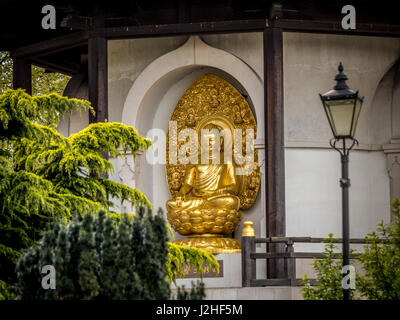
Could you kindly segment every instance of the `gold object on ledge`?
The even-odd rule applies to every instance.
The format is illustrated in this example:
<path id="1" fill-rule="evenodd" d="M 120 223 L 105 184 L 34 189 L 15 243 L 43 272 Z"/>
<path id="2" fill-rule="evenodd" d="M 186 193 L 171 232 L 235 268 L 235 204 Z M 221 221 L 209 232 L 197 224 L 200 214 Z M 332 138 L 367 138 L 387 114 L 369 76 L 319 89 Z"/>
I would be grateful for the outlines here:
<path id="1" fill-rule="evenodd" d="M 247 220 L 243 223 L 245 227 L 242 230 L 242 237 L 255 237 L 255 232 L 252 226 L 253 224 L 253 222 L 249 220 Z"/>
<path id="2" fill-rule="evenodd" d="M 246 100 L 232 85 L 215 75 L 207 74 L 201 76 L 188 88 L 179 101 L 169 121 L 177 121 L 176 136 L 168 134 L 166 153 L 166 176 L 172 200 L 167 201 L 167 218 L 173 229 L 182 235 L 188 235 L 188 238 L 176 240 L 177 244 L 199 248 L 214 253 L 230 253 L 241 252 L 240 244 L 236 239 L 223 237 L 223 235 L 229 235 L 237 229 L 241 220 L 242 212 L 252 206 L 258 193 L 260 182 L 260 171 L 258 165 L 258 154 L 253 145 L 246 146 L 246 130 L 253 130 L 255 138 L 257 129 L 254 116 Z M 237 169 L 243 168 L 244 164 L 237 164 L 234 157 L 229 161 L 224 161 L 225 148 L 233 148 L 234 129 L 241 129 L 242 135 L 241 155 L 245 160 L 251 154 L 250 175 L 237 175 Z M 170 148 L 174 147 L 177 151 L 186 150 L 186 154 L 193 151 L 193 141 L 179 140 L 179 133 L 186 128 L 194 129 L 200 146 L 195 145 L 195 157 L 199 160 L 185 165 L 178 162 L 172 163 L 170 156 Z M 230 130 L 231 138 L 219 135 L 224 130 Z M 219 139 L 220 144 L 219 149 L 212 153 L 212 148 Z M 211 143 L 212 147 L 207 143 L 201 144 L 204 138 Z M 215 161 L 218 155 L 221 162 Z M 204 165 L 204 159 L 209 159 Z"/>

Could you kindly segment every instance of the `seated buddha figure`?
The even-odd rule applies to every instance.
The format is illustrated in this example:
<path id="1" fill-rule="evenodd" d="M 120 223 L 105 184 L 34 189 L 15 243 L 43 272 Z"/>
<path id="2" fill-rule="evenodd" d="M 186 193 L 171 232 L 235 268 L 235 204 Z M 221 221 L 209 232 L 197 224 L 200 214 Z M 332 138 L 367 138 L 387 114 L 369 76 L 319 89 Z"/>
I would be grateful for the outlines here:
<path id="1" fill-rule="evenodd" d="M 217 142 L 219 135 L 215 134 L 215 129 L 222 131 L 221 127 L 213 123 L 209 123 L 202 128 L 206 131 L 200 130 L 199 141 L 203 141 L 201 138 L 201 134 L 206 134 L 206 139 L 210 144 L 201 145 L 202 159 L 209 158 L 208 164 L 195 164 L 187 165 L 184 178 L 180 189 L 176 198 L 167 201 L 167 210 L 178 214 L 182 211 L 203 210 L 216 209 L 221 208 L 227 210 L 239 210 L 240 205 L 240 201 L 237 196 L 238 190 L 238 184 L 235 175 L 235 169 L 232 162 L 224 163 L 224 155 L 223 151 L 224 142 L 224 138 L 220 136 L 220 142 L 216 149 L 219 154 L 219 163 L 213 163 L 215 156 L 210 145 Z"/>

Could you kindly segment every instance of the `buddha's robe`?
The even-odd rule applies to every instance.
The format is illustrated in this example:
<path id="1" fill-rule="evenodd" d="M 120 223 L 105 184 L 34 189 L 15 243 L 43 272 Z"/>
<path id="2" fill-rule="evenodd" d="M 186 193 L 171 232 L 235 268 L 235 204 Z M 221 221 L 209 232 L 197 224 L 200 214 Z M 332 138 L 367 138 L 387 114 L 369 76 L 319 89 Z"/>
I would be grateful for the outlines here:
<path id="1" fill-rule="evenodd" d="M 234 166 L 230 163 L 226 164 L 194 165 L 187 169 L 180 195 L 183 199 L 175 199 L 167 201 L 167 207 L 168 211 L 176 212 L 184 210 L 215 208 L 233 209 L 238 211 L 240 203 L 239 198 L 236 196 L 237 192 L 237 184 L 234 172 Z M 181 194 L 184 187 L 190 190 L 185 194 Z"/>

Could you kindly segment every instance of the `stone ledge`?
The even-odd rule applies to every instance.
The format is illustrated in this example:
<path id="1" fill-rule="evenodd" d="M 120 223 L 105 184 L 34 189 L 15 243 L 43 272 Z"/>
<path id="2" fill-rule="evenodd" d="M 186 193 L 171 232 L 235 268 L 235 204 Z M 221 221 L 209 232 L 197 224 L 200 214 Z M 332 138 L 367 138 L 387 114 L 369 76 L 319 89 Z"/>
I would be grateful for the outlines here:
<path id="1" fill-rule="evenodd" d="M 285 287 L 255 287 L 237 288 L 233 288 L 205 289 L 206 295 L 206 300 L 301 300 L 303 299 L 300 292 L 301 287 Z"/>
<path id="2" fill-rule="evenodd" d="M 283 286 L 275 287 L 269 286 L 271 287 L 251 287 L 213 288 L 206 288 L 205 291 L 206 296 L 205 300 L 304 300 L 300 292 L 301 287 L 297 287 Z M 177 292 L 175 288 L 171 289 L 173 293 Z"/>
<path id="3" fill-rule="evenodd" d="M 223 288 L 223 289 L 230 288 L 237 288 L 242 286 L 241 261 L 241 253 L 232 253 L 228 254 L 219 254 L 215 255 L 217 260 L 223 260 L 223 277 L 203 278 L 203 280 L 206 289 Z M 187 288 L 191 288 L 191 283 L 192 281 L 196 282 L 200 278 L 185 278 L 183 279 L 177 279 L 176 283 L 179 287 L 183 285 Z M 172 290 L 176 286 L 172 285 Z"/>

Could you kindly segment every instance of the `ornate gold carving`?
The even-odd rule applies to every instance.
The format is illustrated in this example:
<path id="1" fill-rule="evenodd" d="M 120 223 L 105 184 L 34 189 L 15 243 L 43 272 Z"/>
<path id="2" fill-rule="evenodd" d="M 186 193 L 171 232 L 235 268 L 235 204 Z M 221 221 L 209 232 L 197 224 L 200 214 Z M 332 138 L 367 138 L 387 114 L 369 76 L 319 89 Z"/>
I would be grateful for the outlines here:
<path id="1" fill-rule="evenodd" d="M 168 219 L 174 230 L 183 235 L 200 234 L 208 233 L 217 234 L 230 234 L 235 230 L 239 223 L 242 215 L 241 211 L 231 209 L 231 210 L 223 208 L 210 208 L 212 209 L 183 210 L 178 212 L 170 211 L 168 214 Z"/>
<path id="2" fill-rule="evenodd" d="M 180 240 L 176 243 L 202 248 L 214 253 L 231 252 L 240 251 L 240 245 L 235 239 L 221 238 L 221 234 L 231 234 L 239 225 L 242 213 L 239 209 L 246 210 L 252 206 L 258 193 L 260 182 L 260 170 L 258 164 L 258 154 L 253 145 L 247 146 L 251 153 L 253 172 L 249 175 L 237 175 L 235 169 L 243 168 L 244 164 L 238 164 L 232 158 L 232 163 L 217 165 L 206 165 L 172 164 L 169 157 L 170 153 L 170 146 L 174 146 L 179 151 L 183 145 L 187 148 L 186 153 L 194 146 L 186 141 L 176 140 L 180 132 L 186 128 L 193 128 L 199 133 L 204 128 L 230 129 L 233 138 L 235 129 L 242 129 L 242 157 L 249 157 L 246 153 L 246 130 L 252 129 L 256 137 L 257 129 L 255 119 L 247 102 L 241 94 L 229 83 L 215 75 L 207 74 L 200 77 L 188 88 L 179 101 L 171 117 L 170 121 L 176 121 L 177 127 L 177 136 L 168 135 L 166 153 L 167 158 L 166 175 L 168 185 L 172 200 L 167 201 L 168 219 L 173 228 L 182 235 L 197 235 L 199 236 Z M 191 183 L 193 176 L 202 177 L 207 180 L 207 174 L 213 180 L 220 181 L 217 189 L 208 182 L 197 189 Z M 196 150 L 199 164 L 202 150 Z M 192 187 L 192 191 L 181 191 L 189 186 Z M 224 150 L 220 150 L 222 164 Z M 205 237 L 204 233 L 214 235 Z M 227 141 L 231 146 L 233 141 Z"/>

